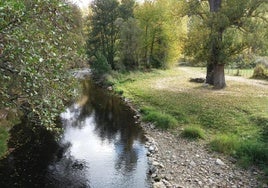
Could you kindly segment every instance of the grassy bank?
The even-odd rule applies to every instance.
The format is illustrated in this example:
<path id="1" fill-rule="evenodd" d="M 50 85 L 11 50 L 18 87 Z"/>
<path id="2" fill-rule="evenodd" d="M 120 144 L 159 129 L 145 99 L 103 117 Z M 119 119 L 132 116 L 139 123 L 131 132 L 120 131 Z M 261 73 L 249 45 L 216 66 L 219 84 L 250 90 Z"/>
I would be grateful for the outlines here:
<path id="1" fill-rule="evenodd" d="M 165 129 L 170 128 L 176 132 L 184 128 L 187 132 L 191 131 L 190 135 L 195 135 L 194 137 L 204 138 L 205 142 L 214 150 L 235 156 L 246 166 L 250 164 L 258 164 L 267 167 L 268 161 L 268 150 L 267 146 L 268 130 L 268 90 L 267 85 L 250 84 L 235 79 L 227 80 L 228 87 L 223 90 L 214 90 L 209 87 L 204 87 L 200 84 L 189 82 L 189 79 L 195 77 L 202 77 L 204 70 L 195 68 L 183 67 L 180 67 L 170 70 L 163 71 L 159 70 L 155 70 L 149 73 L 143 73 L 139 72 L 127 74 L 121 74 L 115 73 L 109 80 L 114 86 L 115 90 L 133 101 L 141 111 L 143 115 L 143 120 L 153 122 L 160 128 Z"/>

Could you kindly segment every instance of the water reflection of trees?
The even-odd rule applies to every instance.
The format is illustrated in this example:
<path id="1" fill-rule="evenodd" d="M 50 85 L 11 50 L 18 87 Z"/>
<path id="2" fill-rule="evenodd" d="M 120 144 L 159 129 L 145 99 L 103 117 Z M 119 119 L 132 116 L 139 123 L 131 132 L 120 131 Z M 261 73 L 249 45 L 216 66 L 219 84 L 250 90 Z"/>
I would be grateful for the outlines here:
<path id="1" fill-rule="evenodd" d="M 135 125 L 134 113 L 125 105 L 122 102 L 119 98 L 111 95 L 105 92 L 97 86 L 96 86 L 90 81 L 82 81 L 83 87 L 83 94 L 89 96 L 87 103 L 83 107 L 81 113 L 81 117 L 85 117 L 84 118 L 94 110 L 96 126 L 95 129 L 96 134 L 104 141 L 107 140 L 114 143 L 117 154 L 115 168 L 119 171 L 125 171 L 122 173 L 128 173 L 134 170 L 137 164 L 138 158 L 138 150 L 133 147 L 134 140 L 137 140 L 143 143 L 143 133 L 141 127 Z"/>

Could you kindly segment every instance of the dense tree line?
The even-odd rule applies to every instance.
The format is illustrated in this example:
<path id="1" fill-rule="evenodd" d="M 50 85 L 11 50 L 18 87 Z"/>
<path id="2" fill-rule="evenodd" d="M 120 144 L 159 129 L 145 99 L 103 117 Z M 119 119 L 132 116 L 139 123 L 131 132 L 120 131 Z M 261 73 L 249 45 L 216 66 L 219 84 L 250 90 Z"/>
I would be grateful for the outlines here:
<path id="1" fill-rule="evenodd" d="M 166 68 L 169 64 L 177 61 L 182 54 L 189 59 L 196 62 L 201 62 L 207 66 L 207 73 L 206 82 L 212 85 L 216 88 L 225 88 L 224 65 L 234 61 L 237 64 L 241 64 L 242 60 L 253 56 L 263 56 L 267 55 L 267 30 L 267 0 L 210 0 L 206 1 L 190 0 L 187 1 L 183 0 L 145 0 L 141 5 L 132 0 L 117 1 L 119 0 L 94 0 L 90 7 L 90 14 L 88 18 L 88 54 L 93 70 L 102 70 L 101 73 L 111 70 L 128 70 L 156 68 Z"/>
<path id="2" fill-rule="evenodd" d="M 91 66 L 95 72 L 101 74 L 110 70 L 131 70 L 157 68 L 166 68 L 170 62 L 177 58 L 180 51 L 179 37 L 183 35 L 184 31 L 179 29 L 184 22 L 171 15 L 176 14 L 176 9 L 173 8 L 178 5 L 178 1 L 172 0 L 165 1 L 161 0 L 155 1 L 146 1 L 142 4 L 138 4 L 133 0 L 123 0 L 119 2 L 118 0 L 94 0 L 90 7 L 90 13 L 88 19 L 88 33 L 87 50 Z"/>
<path id="3" fill-rule="evenodd" d="M 0 2 L 0 66 L 0 108 L 17 108 L 24 112 L 25 115 L 36 123 L 44 125 L 49 129 L 53 129 L 55 120 L 58 116 L 60 111 L 63 109 L 64 101 L 69 100 L 73 93 L 72 82 L 69 75 L 67 73 L 70 68 L 79 66 L 83 60 L 83 53 L 82 21 L 80 10 L 76 7 L 62 0 L 46 0 L 42 1 L 36 0 L 9 0 Z"/>

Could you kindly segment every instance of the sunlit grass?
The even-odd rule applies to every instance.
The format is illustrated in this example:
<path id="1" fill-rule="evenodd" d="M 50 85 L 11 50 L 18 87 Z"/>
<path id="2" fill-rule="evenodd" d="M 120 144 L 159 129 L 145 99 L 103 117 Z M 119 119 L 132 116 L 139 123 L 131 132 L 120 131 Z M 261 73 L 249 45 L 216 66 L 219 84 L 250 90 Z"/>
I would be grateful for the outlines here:
<path id="1" fill-rule="evenodd" d="M 199 125 L 207 133 L 205 138 L 207 143 L 212 143 L 212 149 L 228 154 L 235 154 L 239 153 L 239 157 L 244 158 L 240 155 L 245 155 L 251 159 L 252 157 L 248 156 L 251 152 L 240 152 L 244 150 L 241 140 L 247 140 L 252 143 L 257 143 L 267 148 L 268 110 L 268 90 L 266 86 L 262 87 L 233 80 L 227 80 L 227 88 L 223 90 L 214 90 L 209 87 L 203 87 L 202 84 L 198 84 L 189 82 L 190 77 L 197 77 L 204 75 L 206 69 L 198 68 L 191 68 L 187 67 L 187 69 L 180 68 L 176 68 L 169 70 L 157 70 L 147 73 L 138 72 L 129 74 L 115 74 L 112 81 L 115 85 L 115 89 L 121 91 L 125 97 L 130 98 L 140 109 L 146 106 L 150 106 L 154 111 L 153 117 L 147 118 L 147 121 L 155 122 L 157 118 L 162 119 L 162 114 L 169 117 L 173 117 L 177 122 L 176 127 L 188 127 L 192 125 Z M 172 128 L 175 126 L 166 126 L 165 128 Z M 262 160 L 266 157 L 260 157 Z M 252 160 L 255 162 L 260 160 Z"/>
<path id="2" fill-rule="evenodd" d="M 203 129 L 200 126 L 196 125 L 191 125 L 193 126 L 189 126 L 185 128 L 182 132 L 182 136 L 185 138 L 192 139 L 203 139 L 205 138 L 205 134 Z"/>

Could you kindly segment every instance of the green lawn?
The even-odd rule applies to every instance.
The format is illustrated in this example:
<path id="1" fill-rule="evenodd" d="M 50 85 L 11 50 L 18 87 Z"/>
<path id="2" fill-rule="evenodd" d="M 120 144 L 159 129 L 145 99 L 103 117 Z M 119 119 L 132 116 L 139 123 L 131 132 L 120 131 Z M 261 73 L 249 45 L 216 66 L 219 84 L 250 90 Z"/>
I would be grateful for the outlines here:
<path id="1" fill-rule="evenodd" d="M 268 166 L 268 149 L 267 144 L 268 130 L 268 85 L 259 86 L 233 80 L 227 81 L 228 87 L 223 90 L 214 90 L 209 87 L 204 87 L 200 84 L 188 82 L 191 77 L 197 77 L 205 73 L 205 69 L 184 67 L 178 67 L 171 70 L 156 70 L 146 73 L 139 72 L 127 74 L 120 74 L 116 73 L 108 80 L 114 84 L 115 90 L 133 101 L 135 105 L 143 111 L 143 120 L 155 122 L 157 126 L 159 119 L 168 119 L 166 124 L 171 125 L 173 132 L 180 131 L 176 127 L 186 127 L 197 126 L 204 130 L 205 134 L 205 141 L 213 149 L 227 154 L 231 154 L 243 159 L 248 164 L 255 163 Z M 167 126 L 163 126 L 160 121 L 159 128 L 170 128 Z M 261 148 L 262 152 L 255 148 Z M 169 119 L 173 122 L 170 124 Z M 175 126 L 173 125 L 176 120 Z"/>

